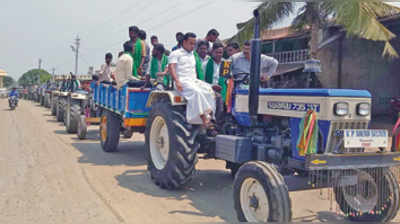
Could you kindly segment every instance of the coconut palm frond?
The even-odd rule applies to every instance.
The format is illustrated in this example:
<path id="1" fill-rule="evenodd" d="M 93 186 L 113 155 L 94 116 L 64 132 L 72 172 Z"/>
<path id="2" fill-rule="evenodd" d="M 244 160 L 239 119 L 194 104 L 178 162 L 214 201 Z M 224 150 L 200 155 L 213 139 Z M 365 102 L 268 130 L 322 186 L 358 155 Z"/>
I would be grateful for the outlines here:
<path id="1" fill-rule="evenodd" d="M 379 17 L 390 15 L 400 12 L 400 9 L 387 4 L 380 0 L 328 0 L 327 3 L 335 13 L 335 22 L 343 26 L 346 30 L 348 36 L 357 36 L 369 40 L 385 42 L 385 47 L 382 54 L 394 57 L 398 57 L 398 55 L 394 48 L 390 43 L 390 40 L 397 36 L 378 21 Z"/>
<path id="2" fill-rule="evenodd" d="M 273 0 L 275 1 L 265 1 L 256 8 L 259 10 L 261 21 L 261 27 L 265 29 L 266 28 L 286 17 L 293 12 L 294 8 L 294 3 L 290 2 L 283 2 Z M 251 38 L 254 32 L 254 26 L 255 22 L 254 17 L 246 22 L 238 24 L 237 26 L 239 30 L 237 35 L 233 38 L 242 43 L 247 40 Z"/>

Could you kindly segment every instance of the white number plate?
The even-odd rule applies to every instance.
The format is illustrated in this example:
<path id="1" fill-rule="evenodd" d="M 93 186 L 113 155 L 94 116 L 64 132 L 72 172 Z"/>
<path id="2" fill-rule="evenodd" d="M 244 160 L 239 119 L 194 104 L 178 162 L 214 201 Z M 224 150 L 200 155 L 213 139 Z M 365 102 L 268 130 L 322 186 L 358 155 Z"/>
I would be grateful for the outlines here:
<path id="1" fill-rule="evenodd" d="M 342 132 L 344 139 L 344 147 L 347 148 L 358 148 L 375 147 L 373 148 L 381 147 L 386 148 L 388 145 L 388 131 L 386 130 L 361 129 L 360 129 L 349 129 L 345 130 L 341 130 L 344 132 Z"/>

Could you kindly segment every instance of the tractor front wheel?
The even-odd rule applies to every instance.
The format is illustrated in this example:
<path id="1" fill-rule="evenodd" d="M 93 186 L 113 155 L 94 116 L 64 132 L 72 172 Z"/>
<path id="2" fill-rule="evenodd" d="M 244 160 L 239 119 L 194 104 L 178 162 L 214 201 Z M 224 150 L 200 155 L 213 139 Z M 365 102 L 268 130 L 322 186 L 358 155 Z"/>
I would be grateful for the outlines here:
<path id="1" fill-rule="evenodd" d="M 198 161 L 197 156 L 197 152 L 200 146 L 195 140 L 197 134 L 197 130 L 193 130 L 191 125 L 187 123 L 184 114 L 184 109 L 171 106 L 169 102 L 158 102 L 152 105 L 152 109 L 149 116 L 145 133 L 145 153 L 148 164 L 148 169 L 155 184 L 164 189 L 175 189 L 179 188 L 190 181 L 195 171 L 195 165 Z"/>
<path id="2" fill-rule="evenodd" d="M 79 118 L 81 114 L 81 109 L 79 104 L 75 104 L 75 103 L 67 107 L 66 116 L 66 129 L 68 133 L 77 133 L 78 125 Z"/>
<path id="3" fill-rule="evenodd" d="M 108 152 L 116 152 L 119 144 L 120 137 L 121 121 L 117 115 L 116 115 L 111 112 L 107 111 L 103 111 L 103 113 L 101 117 L 100 130 L 100 134 L 101 144 L 103 151 Z"/>
<path id="4" fill-rule="evenodd" d="M 77 124 L 77 135 L 80 140 L 81 138 L 81 140 L 86 138 L 87 130 L 87 128 L 86 117 L 83 115 L 80 116 L 75 119 L 78 119 Z"/>
<path id="5" fill-rule="evenodd" d="M 342 211 L 351 221 L 364 222 L 380 222 L 384 223 L 389 222 L 396 217 L 400 204 L 399 185 L 393 172 L 388 168 L 374 168 L 376 169 L 362 170 L 358 170 L 348 171 L 342 175 L 347 180 L 349 176 L 355 178 L 355 184 L 348 184 L 345 186 L 334 187 L 335 197 L 337 203 Z"/>
<path id="6" fill-rule="evenodd" d="M 240 222 L 252 222 L 256 223 L 261 222 L 268 222 L 287 223 L 291 221 L 291 201 L 289 197 L 288 189 L 282 176 L 273 165 L 259 161 L 246 163 L 240 167 L 235 177 L 234 184 L 234 205 L 238 218 Z"/>
<path id="7" fill-rule="evenodd" d="M 63 122 L 63 116 L 64 118 L 62 107 L 62 103 L 61 101 L 63 100 L 59 100 L 57 104 L 56 105 L 56 117 L 58 122 Z"/>

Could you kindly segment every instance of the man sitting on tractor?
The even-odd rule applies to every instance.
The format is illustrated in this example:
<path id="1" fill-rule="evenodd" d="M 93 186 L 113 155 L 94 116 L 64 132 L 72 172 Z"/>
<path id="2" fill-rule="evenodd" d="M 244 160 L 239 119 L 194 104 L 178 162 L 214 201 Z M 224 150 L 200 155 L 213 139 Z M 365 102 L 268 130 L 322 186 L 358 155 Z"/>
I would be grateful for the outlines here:
<path id="1" fill-rule="evenodd" d="M 134 49 L 134 43 L 130 41 L 126 41 L 123 46 L 124 50 L 124 54 L 119 57 L 116 66 L 115 79 L 116 77 L 117 88 L 119 89 L 129 81 L 132 80 L 139 80 L 139 79 L 135 77 L 134 64 L 134 55 L 133 57 Z"/>
<path id="2" fill-rule="evenodd" d="M 161 84 L 165 87 L 169 87 L 170 83 L 170 77 L 168 74 L 168 58 L 165 54 L 165 49 L 163 45 L 161 44 L 155 44 L 152 53 L 152 57 L 150 65 L 150 78 Z"/>
<path id="3" fill-rule="evenodd" d="M 107 53 L 105 56 L 105 64 L 102 65 L 100 70 L 99 75 L 98 83 L 102 82 L 111 83 L 112 81 L 112 68 L 111 64 L 113 57 L 111 53 Z"/>
<path id="4" fill-rule="evenodd" d="M 234 75 L 242 73 L 245 73 L 249 74 L 250 72 L 251 47 L 250 41 L 246 41 L 243 47 L 242 52 L 234 54 L 231 58 L 232 58 L 232 74 Z M 261 73 L 260 75 L 261 81 L 265 82 L 268 81 L 269 77 L 274 74 L 278 66 L 278 61 L 275 59 L 271 57 L 261 54 L 261 61 L 260 65 L 261 69 Z"/>
<path id="5" fill-rule="evenodd" d="M 200 61 L 193 51 L 196 43 L 196 35 L 193 33 L 185 33 L 183 40 L 183 48 L 173 51 L 169 57 L 169 70 L 172 77 L 175 82 L 176 89 L 187 101 L 187 106 L 186 117 L 188 122 L 192 124 L 203 124 L 204 128 L 209 128 L 211 125 L 211 121 L 213 114 L 215 111 L 215 94 L 210 84 L 202 81 L 204 79 Z"/>

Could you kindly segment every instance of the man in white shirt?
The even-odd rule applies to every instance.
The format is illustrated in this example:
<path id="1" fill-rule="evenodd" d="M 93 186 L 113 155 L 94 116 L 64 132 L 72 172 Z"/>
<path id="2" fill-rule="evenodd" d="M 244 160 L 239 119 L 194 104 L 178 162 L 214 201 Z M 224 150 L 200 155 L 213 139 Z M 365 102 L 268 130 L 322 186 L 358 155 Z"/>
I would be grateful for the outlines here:
<path id="1" fill-rule="evenodd" d="M 105 56 L 105 64 L 102 65 L 100 69 L 99 76 L 99 78 L 98 83 L 103 82 L 112 82 L 112 76 L 111 78 L 112 72 L 112 63 L 111 65 L 112 59 L 113 57 L 111 53 L 107 53 Z"/>
<path id="2" fill-rule="evenodd" d="M 133 45 L 134 43 L 130 41 L 128 41 L 123 44 L 124 49 L 124 54 L 121 55 L 118 59 L 116 66 L 115 79 L 116 77 L 117 88 L 119 89 L 129 81 L 132 80 L 139 80 L 133 76 L 134 63 L 133 54 L 134 49 Z"/>
<path id="3" fill-rule="evenodd" d="M 187 121 L 192 124 L 203 124 L 203 126 L 207 128 L 211 126 L 211 119 L 215 110 L 215 94 L 210 84 L 200 80 L 197 78 L 196 63 L 195 55 L 193 51 L 196 43 L 196 35 L 193 33 L 185 33 L 183 40 L 182 48 L 173 51 L 169 57 L 169 70 L 172 77 L 175 82 L 176 89 L 187 101 L 187 109 L 186 113 Z"/>

